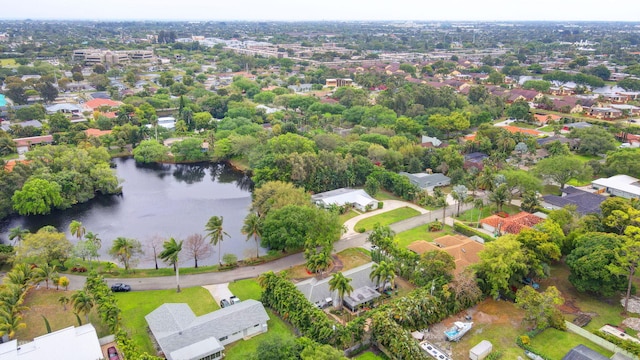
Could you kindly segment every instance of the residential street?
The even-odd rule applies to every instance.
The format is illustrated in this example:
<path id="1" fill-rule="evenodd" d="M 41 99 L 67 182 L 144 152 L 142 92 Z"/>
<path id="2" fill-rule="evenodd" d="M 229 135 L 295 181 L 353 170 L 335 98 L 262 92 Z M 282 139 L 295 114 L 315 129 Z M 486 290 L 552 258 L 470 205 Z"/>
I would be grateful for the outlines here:
<path id="1" fill-rule="evenodd" d="M 203 274 L 180 275 L 180 284 L 182 288 L 232 282 L 237 280 L 256 277 L 265 272 L 271 270 L 277 272 L 305 263 L 302 253 L 297 253 L 271 262 L 255 266 L 240 267 L 229 271 L 207 273 Z M 174 276 L 165 276 L 161 277 L 133 278 L 120 279 L 116 278 L 106 279 L 109 286 L 115 283 L 123 282 L 130 285 L 134 291 L 139 290 L 173 289 L 176 285 Z M 393 231 L 397 233 L 411 229 L 438 219 L 442 220 L 442 210 L 438 209 L 390 225 Z M 353 247 L 368 247 L 367 238 L 370 232 L 346 236 L 337 241 L 334 246 L 334 253 Z M 66 275 L 70 280 L 69 289 L 80 289 L 84 286 L 85 276 L 75 275 Z M 455 212 L 455 206 L 451 205 L 447 207 L 447 224 L 451 225 L 453 221 L 449 216 Z M 462 204 L 461 211 L 472 208 L 473 204 Z"/>

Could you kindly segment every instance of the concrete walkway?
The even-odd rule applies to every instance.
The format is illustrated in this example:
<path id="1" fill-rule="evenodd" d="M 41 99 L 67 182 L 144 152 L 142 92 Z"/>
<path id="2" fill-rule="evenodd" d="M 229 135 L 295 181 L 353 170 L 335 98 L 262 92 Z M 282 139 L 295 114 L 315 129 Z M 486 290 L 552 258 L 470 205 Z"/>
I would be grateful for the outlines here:
<path id="1" fill-rule="evenodd" d="M 357 216 L 346 221 L 344 224 L 347 230 L 342 237 L 351 236 L 357 234 L 355 230 L 355 226 L 360 220 L 397 209 L 407 207 L 414 209 L 420 212 L 420 214 L 425 214 L 429 212 L 429 211 L 421 207 L 414 204 L 403 201 L 395 200 L 387 200 L 383 201 L 383 209 L 377 209 Z"/>
<path id="2" fill-rule="evenodd" d="M 303 253 L 297 253 L 274 261 L 254 266 L 241 267 L 226 271 L 199 274 L 185 275 L 180 276 L 180 284 L 182 288 L 215 284 L 223 284 L 243 279 L 254 278 L 265 272 L 270 271 L 278 272 L 305 263 Z M 118 283 L 125 283 L 131 285 L 133 291 L 142 290 L 175 289 L 176 285 L 174 276 L 164 276 L 162 277 L 130 278 L 111 278 L 106 280 L 109 286 Z M 425 213 L 390 225 L 391 229 L 397 233 L 409 230 L 416 227 L 442 218 L 442 208 L 434 211 Z M 360 234 L 346 235 L 334 244 L 334 254 L 349 248 L 359 247 L 370 248 L 367 239 L 371 231 Z M 67 274 L 70 281 L 69 290 L 83 289 L 86 276 Z M 446 211 L 446 224 L 452 223 L 451 217 L 455 214 L 456 206 L 447 206 Z M 472 203 L 461 205 L 461 211 L 467 210 L 473 207 Z"/>

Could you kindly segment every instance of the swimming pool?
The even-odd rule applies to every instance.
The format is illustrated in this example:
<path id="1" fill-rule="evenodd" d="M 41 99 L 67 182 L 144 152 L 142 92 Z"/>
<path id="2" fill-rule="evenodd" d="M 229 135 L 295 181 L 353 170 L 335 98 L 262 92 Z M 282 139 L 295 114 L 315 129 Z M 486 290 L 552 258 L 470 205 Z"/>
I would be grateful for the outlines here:
<path id="1" fill-rule="evenodd" d="M 0 94 L 0 107 L 5 106 L 6 106 L 6 102 L 5 97 L 4 95 Z"/>

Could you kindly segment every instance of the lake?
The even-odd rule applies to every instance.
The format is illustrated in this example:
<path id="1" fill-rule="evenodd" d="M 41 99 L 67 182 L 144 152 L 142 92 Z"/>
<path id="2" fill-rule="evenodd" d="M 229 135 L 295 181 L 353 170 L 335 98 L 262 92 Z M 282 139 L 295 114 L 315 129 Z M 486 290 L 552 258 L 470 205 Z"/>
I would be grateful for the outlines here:
<path id="1" fill-rule="evenodd" d="M 210 217 L 215 215 L 224 217 L 223 229 L 231 236 L 222 242 L 222 254 L 233 253 L 240 259 L 255 255 L 256 248 L 254 240 L 247 241 L 240 231 L 251 204 L 251 182 L 249 177 L 233 170 L 226 164 L 162 164 L 144 165 L 138 164 L 131 158 L 113 159 L 117 166 L 115 170 L 122 182 L 123 192 L 122 196 L 99 196 L 88 202 L 63 211 L 58 211 L 46 216 L 18 216 L 6 219 L 0 223 L 0 238 L 6 242 L 9 229 L 19 225 L 33 232 L 45 225 L 53 225 L 60 231 L 65 231 L 72 242 L 76 239 L 69 234 L 68 227 L 72 220 L 81 221 L 87 232 L 97 233 L 102 242 L 101 258 L 109 260 L 108 250 L 116 237 L 134 238 L 142 242 L 145 253 L 141 258 L 138 267 L 145 268 L 154 266 L 152 252 L 148 245 L 153 237 L 184 239 L 189 235 L 195 233 L 205 234 L 205 225 Z M 218 264 L 217 245 L 212 256 L 198 261 L 200 265 Z M 194 261 L 186 257 L 183 250 L 180 262 L 185 266 L 194 266 Z M 261 255 L 267 252 L 261 247 Z"/>

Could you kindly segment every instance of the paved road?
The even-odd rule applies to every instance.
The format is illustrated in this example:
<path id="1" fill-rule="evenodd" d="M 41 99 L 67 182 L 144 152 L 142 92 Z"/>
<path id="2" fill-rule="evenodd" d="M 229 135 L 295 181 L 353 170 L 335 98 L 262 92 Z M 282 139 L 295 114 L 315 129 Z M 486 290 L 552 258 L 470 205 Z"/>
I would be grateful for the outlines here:
<path id="1" fill-rule="evenodd" d="M 187 275 L 180 276 L 180 284 L 182 288 L 214 284 L 226 283 L 248 278 L 254 278 L 267 271 L 281 271 L 305 263 L 302 253 L 298 253 L 267 263 L 254 266 L 241 267 L 227 271 Z M 165 276 L 161 277 L 131 278 L 120 279 L 116 278 L 106 279 L 109 285 L 120 282 L 128 283 L 135 290 L 173 289 L 176 285 L 174 276 Z M 397 233 L 411 229 L 438 219 L 442 220 L 442 209 L 432 211 L 389 225 Z M 360 234 L 345 236 L 334 244 L 334 253 L 342 251 L 348 248 L 361 247 L 367 247 L 367 238 L 370 232 Z M 84 287 L 85 276 L 75 275 L 66 275 L 70 280 L 69 289 L 75 290 Z M 448 206 L 446 212 L 448 225 L 452 223 L 450 216 L 455 213 L 455 206 Z M 472 204 L 465 204 L 461 207 L 461 211 L 472 208 Z"/>

